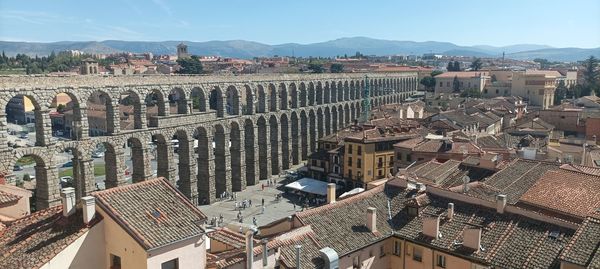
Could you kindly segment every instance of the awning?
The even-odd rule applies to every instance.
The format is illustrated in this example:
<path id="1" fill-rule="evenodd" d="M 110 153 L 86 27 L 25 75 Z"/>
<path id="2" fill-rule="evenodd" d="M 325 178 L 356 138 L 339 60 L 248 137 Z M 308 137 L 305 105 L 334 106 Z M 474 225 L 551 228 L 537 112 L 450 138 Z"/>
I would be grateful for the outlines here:
<path id="1" fill-rule="evenodd" d="M 328 182 L 326 182 L 310 178 L 302 178 L 294 182 L 285 185 L 286 188 L 288 188 L 304 192 L 323 196 L 327 196 L 327 188 Z"/>
<path id="2" fill-rule="evenodd" d="M 347 192 L 346 192 L 339 196 L 339 198 L 343 198 L 347 196 L 349 196 L 360 193 L 364 191 L 364 188 L 355 188 L 351 190 Z"/>

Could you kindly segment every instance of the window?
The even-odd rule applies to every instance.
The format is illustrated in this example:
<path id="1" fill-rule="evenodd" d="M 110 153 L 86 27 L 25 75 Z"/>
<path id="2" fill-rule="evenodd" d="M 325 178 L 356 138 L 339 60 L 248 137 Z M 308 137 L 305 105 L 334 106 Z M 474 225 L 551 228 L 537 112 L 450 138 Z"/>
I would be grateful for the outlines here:
<path id="1" fill-rule="evenodd" d="M 443 87 L 443 82 L 440 82 L 439 87 Z"/>
<path id="2" fill-rule="evenodd" d="M 348 146 L 348 153 L 351 154 L 352 154 L 352 146 L 350 143 Z"/>
<path id="3" fill-rule="evenodd" d="M 357 159 L 357 168 L 362 168 L 362 166 L 361 159 Z"/>
<path id="4" fill-rule="evenodd" d="M 500 93 L 499 92 L 499 89 L 496 89 L 496 94 Z"/>
<path id="5" fill-rule="evenodd" d="M 119 256 L 112 254 L 110 254 L 110 269 L 121 269 L 121 258 Z"/>
<path id="6" fill-rule="evenodd" d="M 406 154 L 406 158 L 407 162 L 412 162 L 412 159 L 410 154 Z"/>
<path id="7" fill-rule="evenodd" d="M 352 167 L 352 157 L 348 157 L 348 166 L 351 167 Z"/>
<path id="8" fill-rule="evenodd" d="M 169 261 L 168 261 L 161 264 L 161 269 L 179 269 L 178 263 L 178 259 L 174 259 Z"/>
<path id="9" fill-rule="evenodd" d="M 383 244 L 381 245 L 380 246 L 380 252 L 379 257 L 384 257 L 385 255 L 385 248 Z"/>
<path id="10" fill-rule="evenodd" d="M 348 170 L 348 176 L 351 180 L 352 176 L 352 170 Z"/>
<path id="11" fill-rule="evenodd" d="M 312 166 L 317 166 L 317 161 L 316 160 L 312 160 Z"/>
<path id="12" fill-rule="evenodd" d="M 401 242 L 399 241 L 394 241 L 394 250 L 393 254 L 397 256 L 400 256 L 401 254 Z"/>
<path id="13" fill-rule="evenodd" d="M 446 268 L 446 261 L 445 256 L 441 255 L 438 254 L 436 260 L 436 264 L 437 266 L 442 268 Z"/>
<path id="14" fill-rule="evenodd" d="M 383 176 L 383 170 L 378 170 L 378 176 L 381 177 Z"/>
<path id="15" fill-rule="evenodd" d="M 363 147 L 359 146 L 357 148 L 357 153 L 358 155 L 362 155 L 362 148 Z"/>
<path id="16" fill-rule="evenodd" d="M 450 82 L 447 82 L 447 87 L 450 87 Z"/>
<path id="17" fill-rule="evenodd" d="M 413 247 L 413 254 L 412 252 L 413 260 L 415 261 L 422 262 L 422 248 L 414 246 Z"/>

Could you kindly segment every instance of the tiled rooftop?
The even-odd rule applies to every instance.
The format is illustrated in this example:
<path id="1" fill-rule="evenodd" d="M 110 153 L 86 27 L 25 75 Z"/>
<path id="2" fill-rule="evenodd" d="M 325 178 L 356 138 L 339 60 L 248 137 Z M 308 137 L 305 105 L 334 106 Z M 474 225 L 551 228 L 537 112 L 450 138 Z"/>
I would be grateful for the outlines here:
<path id="1" fill-rule="evenodd" d="M 596 218 L 588 217 L 576 232 L 572 239 L 565 248 L 560 258 L 565 261 L 588 268 L 600 268 L 600 219 Z"/>
<path id="2" fill-rule="evenodd" d="M 9 192 L 0 191 L 0 205 L 11 203 L 18 201 L 21 197 L 21 196 L 15 194 L 7 193 Z"/>
<path id="3" fill-rule="evenodd" d="M 572 171 L 560 169 L 561 170 L 552 170 L 544 173 L 536 183 L 521 197 L 520 201 L 540 206 L 565 213 L 583 217 L 596 212 L 600 209 L 600 176 L 594 176 Z"/>
<path id="4" fill-rule="evenodd" d="M 60 252 L 82 235 L 92 227 L 84 224 L 81 210 L 76 211 L 74 214 L 67 218 L 63 216 L 61 205 L 36 212 L 30 215 L 17 220 L 9 225 L 5 228 L 0 230 L 0 268 L 13 269 L 32 269 L 39 268 L 51 260 Z M 98 222 L 99 215 L 95 215 L 97 219 L 92 222 L 92 225 Z"/>
<path id="5" fill-rule="evenodd" d="M 162 177 L 138 183 L 118 187 L 94 193 L 100 207 L 119 222 L 126 226 L 125 229 L 145 249 L 153 249 L 168 245 L 174 242 L 200 235 L 204 232 L 201 226 L 206 218 L 187 198 Z"/>
<path id="6" fill-rule="evenodd" d="M 322 245 L 331 247 L 342 257 L 360 248 L 392 236 L 408 239 L 423 245 L 429 245 L 443 251 L 456 254 L 500 268 L 550 268 L 558 266 L 557 258 L 575 231 L 554 225 L 537 221 L 520 215 L 496 213 L 495 209 L 485 208 L 475 204 L 470 204 L 426 193 L 413 198 L 416 191 L 395 186 L 389 183 L 342 201 L 296 214 L 302 224 L 311 226 L 315 233 L 315 239 Z M 482 251 L 474 252 L 454 243 L 462 241 L 462 231 L 468 227 L 482 227 Z M 422 219 L 427 216 L 441 215 L 440 230 L 443 236 L 438 239 L 429 238 L 422 233 Z M 377 211 L 377 225 L 378 233 L 372 233 L 365 226 L 366 207 L 375 207 Z M 418 217 L 409 216 L 405 208 L 407 204 L 420 205 Z M 455 203 L 455 211 L 453 220 L 445 219 L 448 202 Z M 391 205 L 391 219 L 388 219 L 388 200 Z M 558 232 L 557 239 L 548 236 L 551 232 Z M 312 268 L 316 266 L 316 253 L 312 258 Z"/>

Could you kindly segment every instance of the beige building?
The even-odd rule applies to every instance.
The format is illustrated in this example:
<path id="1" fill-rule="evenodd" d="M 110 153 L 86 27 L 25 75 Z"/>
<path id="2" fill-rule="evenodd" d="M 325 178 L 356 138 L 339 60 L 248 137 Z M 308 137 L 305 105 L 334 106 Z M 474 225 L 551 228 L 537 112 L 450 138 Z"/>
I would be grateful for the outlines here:
<path id="1" fill-rule="evenodd" d="M 511 91 L 512 95 L 524 97 L 528 101 L 529 105 L 538 106 L 546 109 L 552 106 L 554 101 L 554 96 L 557 85 L 557 79 L 562 76 L 558 71 L 538 70 L 526 70 L 526 71 L 513 72 Z"/>
<path id="2" fill-rule="evenodd" d="M 87 269 L 121 269 L 140 268 L 155 269 L 206 268 L 206 239 L 203 224 L 207 218 L 165 179 L 160 178 L 97 192 L 91 196 L 83 197 L 77 205 L 74 188 L 64 188 L 61 193 L 62 205 L 38 211 L 9 224 L 5 227 L 0 224 L 0 231 L 3 235 L 0 244 L 0 251 L 5 254 L 0 260 L 0 268 L 29 269 L 41 268 L 46 269 L 82 268 Z"/>
<path id="3" fill-rule="evenodd" d="M 462 92 L 466 90 L 477 90 L 478 92 L 482 92 L 486 84 L 490 78 L 488 72 L 484 71 L 469 71 L 467 72 L 448 72 L 440 74 L 435 77 L 436 81 L 435 92 L 436 94 L 443 93 L 451 93 L 455 91 L 454 86 L 454 78 L 458 79 L 459 85 L 459 91 L 457 92 Z"/>

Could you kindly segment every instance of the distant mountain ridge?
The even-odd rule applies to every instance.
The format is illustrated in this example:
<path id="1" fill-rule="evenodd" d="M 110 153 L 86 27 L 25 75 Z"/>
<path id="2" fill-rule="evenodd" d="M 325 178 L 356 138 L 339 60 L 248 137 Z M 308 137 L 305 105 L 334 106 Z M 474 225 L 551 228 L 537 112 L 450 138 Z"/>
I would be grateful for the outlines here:
<path id="1" fill-rule="evenodd" d="M 493 57 L 499 57 L 504 52 L 508 58 L 531 60 L 535 58 L 543 58 L 553 61 L 573 61 L 582 60 L 592 55 L 600 58 L 600 47 L 591 49 L 573 48 L 554 48 L 546 45 L 528 44 L 521 44 L 499 47 L 485 45 L 467 46 L 461 46 L 448 42 L 427 41 L 423 42 L 386 40 L 363 37 L 349 37 L 323 42 L 307 44 L 290 43 L 275 45 L 269 45 L 251 41 L 239 40 L 196 42 L 183 41 L 188 47 L 188 51 L 193 54 L 204 55 L 216 55 L 225 57 L 248 58 L 278 55 L 282 56 L 323 57 L 333 57 L 339 55 L 353 55 L 358 51 L 366 55 L 381 55 L 410 54 L 421 55 L 425 53 L 438 53 L 453 56 Z M 18 53 L 43 56 L 49 54 L 53 51 L 57 52 L 65 50 L 79 50 L 89 53 L 103 53 L 132 52 L 137 53 L 150 52 L 154 54 L 176 54 L 176 46 L 182 41 L 132 41 L 106 40 L 104 41 L 66 41 L 47 43 L 0 41 L 0 50 L 11 56 Z"/>

